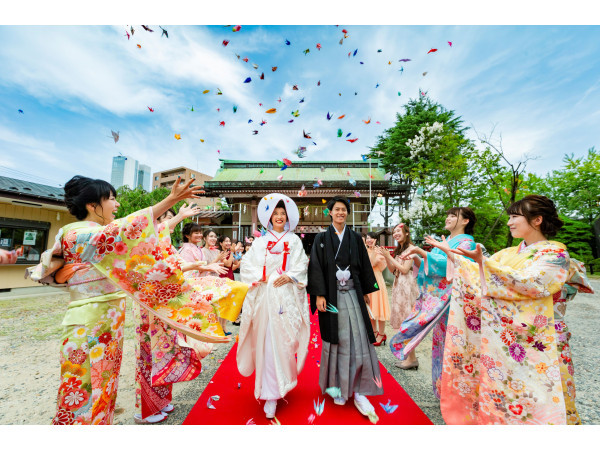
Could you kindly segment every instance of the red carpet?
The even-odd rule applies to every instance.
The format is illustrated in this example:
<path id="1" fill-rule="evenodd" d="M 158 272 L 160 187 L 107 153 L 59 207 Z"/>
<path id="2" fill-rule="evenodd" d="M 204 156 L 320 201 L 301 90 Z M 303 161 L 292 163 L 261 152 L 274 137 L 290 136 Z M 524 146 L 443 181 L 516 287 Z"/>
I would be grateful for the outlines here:
<path id="1" fill-rule="evenodd" d="M 258 425 L 268 425 L 271 421 L 266 419 L 263 409 L 263 400 L 259 403 L 254 397 L 254 375 L 245 378 L 238 373 L 236 362 L 237 342 L 223 361 L 196 404 L 192 409 L 184 422 L 184 425 L 230 425 L 239 424 L 244 425 L 251 419 Z M 323 413 L 314 419 L 313 425 L 372 425 L 368 419 L 360 414 L 351 399 L 343 406 L 335 405 L 331 396 L 321 394 L 318 384 L 319 370 L 318 364 L 321 354 L 321 341 L 318 326 L 318 318 L 315 314 L 311 319 L 311 338 L 307 360 L 304 369 L 300 374 L 296 388 L 289 392 L 284 400 L 278 400 L 276 417 L 282 425 L 307 425 L 309 416 L 314 413 L 313 401 L 326 399 Z M 379 417 L 378 425 L 431 425 L 432 423 L 384 367 L 380 363 L 380 368 L 384 392 L 382 396 L 368 396 Z M 391 415 L 385 412 L 380 403 L 387 404 L 388 400 L 399 407 Z M 209 398 L 216 395 L 221 398 L 217 401 L 210 401 L 217 409 L 210 409 L 206 406 Z"/>

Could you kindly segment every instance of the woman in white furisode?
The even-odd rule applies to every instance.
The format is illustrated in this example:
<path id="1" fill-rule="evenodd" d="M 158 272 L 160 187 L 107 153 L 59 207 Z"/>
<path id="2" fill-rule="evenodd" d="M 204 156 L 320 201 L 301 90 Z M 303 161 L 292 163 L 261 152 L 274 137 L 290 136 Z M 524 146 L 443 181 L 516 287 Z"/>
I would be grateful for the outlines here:
<path id="1" fill-rule="evenodd" d="M 242 259 L 240 269 L 241 281 L 252 285 L 246 297 L 242 314 L 237 355 L 238 370 L 244 376 L 249 376 L 256 370 L 254 395 L 257 399 L 266 400 L 264 410 L 267 418 L 274 418 L 278 399 L 282 398 L 296 386 L 298 374 L 303 368 L 307 353 L 310 334 L 309 311 L 306 290 L 308 260 L 299 237 L 293 231 L 299 220 L 298 208 L 290 198 L 282 194 L 273 193 L 263 198 L 258 205 L 258 218 L 267 231 L 266 235 L 254 240 L 252 246 Z"/>

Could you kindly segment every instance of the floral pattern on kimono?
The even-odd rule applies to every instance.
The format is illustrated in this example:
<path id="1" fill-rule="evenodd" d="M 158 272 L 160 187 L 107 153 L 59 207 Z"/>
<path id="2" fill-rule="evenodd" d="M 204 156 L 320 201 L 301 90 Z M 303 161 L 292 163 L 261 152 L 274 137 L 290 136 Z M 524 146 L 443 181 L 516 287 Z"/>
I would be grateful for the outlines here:
<path id="1" fill-rule="evenodd" d="M 200 360 L 210 352 L 213 345 L 190 339 L 195 345 L 193 349 L 186 341 L 186 336 L 180 333 L 163 322 L 147 310 L 134 303 L 133 309 L 136 326 L 136 366 L 135 379 L 136 383 L 135 400 L 136 412 L 140 414 L 143 419 L 157 413 L 172 401 L 172 384 L 176 382 L 189 381 L 195 379 L 201 372 L 201 365 Z M 158 231 L 161 247 L 168 248 L 171 244 L 170 233 L 166 221 L 158 225 Z"/>
<path id="2" fill-rule="evenodd" d="M 567 420 L 567 424 L 572 425 L 580 425 L 581 421 L 578 414 L 575 403 L 576 392 L 574 378 L 574 368 L 570 345 L 571 334 L 565 321 L 565 316 L 567 303 L 573 300 L 577 292 L 588 293 L 594 292 L 586 276 L 586 271 L 583 263 L 571 258 L 568 279 L 560 293 L 553 294 L 554 318 L 555 322 L 554 324 L 557 336 L 557 350 L 559 354 L 559 358 L 563 393 L 565 401 Z"/>
<path id="3" fill-rule="evenodd" d="M 554 318 L 553 295 L 560 292 L 567 278 L 570 264 L 566 246 L 557 242 L 541 241 L 527 247 L 523 241 L 519 246 L 505 249 L 484 260 L 481 271 L 477 264 L 457 255 L 453 275 L 452 294 L 444 356 L 441 390 L 441 409 L 446 424 L 566 424 L 566 411 L 561 379 L 561 373 Z"/>
<path id="4" fill-rule="evenodd" d="M 432 385 L 433 391 L 437 398 L 441 398 L 439 390 L 446 332 L 447 312 L 451 291 L 451 283 L 446 279 L 447 257 L 443 251 L 435 247 L 427 256 L 419 268 L 417 279 L 420 294 L 416 301 L 410 316 L 403 322 L 398 333 L 391 339 L 390 348 L 393 354 L 402 361 L 420 343 L 433 328 L 432 343 Z M 459 248 L 472 250 L 476 247 L 472 235 L 462 234 L 447 240 L 451 249 Z"/>
<path id="5" fill-rule="evenodd" d="M 248 286 L 242 283 L 212 277 L 185 279 L 181 270 L 181 260 L 172 246 L 160 241 L 152 215 L 152 210 L 149 208 L 112 222 L 104 227 L 88 221 L 87 226 L 79 231 L 71 230 L 67 238 L 76 241 L 77 252 L 82 262 L 91 262 L 98 270 L 142 305 L 170 326 L 193 338 L 208 342 L 226 342 L 230 339 L 225 337 L 217 318 L 218 316 L 235 319 L 239 313 Z"/>
<path id="6" fill-rule="evenodd" d="M 123 351 L 123 326 L 125 318 L 125 294 L 89 264 L 76 271 L 66 285 L 60 285 L 70 293 L 70 302 L 62 323 L 61 346 L 59 356 L 61 371 L 61 382 L 58 390 L 57 403 L 57 410 L 52 423 L 58 425 L 85 424 L 112 424 L 114 416 L 119 375 Z M 52 257 L 62 257 L 67 264 L 82 262 L 72 231 L 86 228 L 86 223 L 78 222 L 66 226 L 59 231 L 53 247 L 42 254 L 39 265 L 26 269 L 26 275 L 37 281 L 47 284 L 55 284 L 51 273 L 56 270 L 52 265 Z"/>
<path id="7" fill-rule="evenodd" d="M 122 352 L 123 324 L 125 313 L 125 294 L 121 289 L 131 294 L 138 303 L 165 322 L 189 336 L 202 340 L 221 342 L 227 341 L 217 320 L 218 314 L 226 318 L 238 316 L 248 285 L 217 278 L 185 281 L 180 268 L 180 262 L 173 247 L 159 241 L 152 217 L 152 212 L 149 208 L 103 226 L 93 222 L 76 222 L 61 228 L 56 237 L 54 246 L 41 255 L 40 264 L 26 270 L 26 275 L 39 282 L 48 283 L 53 280 L 52 256 L 63 257 L 66 264 L 78 264 L 82 266 L 68 281 L 66 285 L 71 295 L 71 302 L 63 323 L 64 328 L 61 352 L 61 384 L 58 397 L 58 410 L 53 422 L 57 424 L 112 424 Z"/>

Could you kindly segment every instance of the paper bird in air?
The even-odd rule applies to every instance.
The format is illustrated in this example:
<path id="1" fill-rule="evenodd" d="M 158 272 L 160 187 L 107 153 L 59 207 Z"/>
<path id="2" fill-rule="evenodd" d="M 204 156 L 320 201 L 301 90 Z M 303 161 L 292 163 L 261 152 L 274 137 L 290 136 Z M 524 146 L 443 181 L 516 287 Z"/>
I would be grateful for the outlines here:
<path id="1" fill-rule="evenodd" d="M 303 130 L 303 134 L 304 138 L 311 139 L 313 138 L 307 133 Z"/>
<path id="2" fill-rule="evenodd" d="M 114 140 L 115 145 L 118 141 L 120 136 L 119 135 L 120 132 L 119 131 L 115 132 L 112 130 L 111 131 L 112 137 Z"/>
<path id="3" fill-rule="evenodd" d="M 448 41 L 448 44 L 451 48 L 452 46 L 452 42 L 450 41 Z"/>
<path id="4" fill-rule="evenodd" d="M 222 43 L 222 44 L 225 48 L 229 43 L 231 41 L 227 40 L 223 40 Z"/>
<path id="5" fill-rule="evenodd" d="M 291 46 L 291 43 L 287 38 L 285 41 L 285 44 L 289 46 L 290 44 Z"/>
<path id="6" fill-rule="evenodd" d="M 331 120 L 332 117 L 328 111 L 327 116 L 327 120 Z"/>
<path id="7" fill-rule="evenodd" d="M 179 134 L 175 134 L 174 137 L 176 140 L 181 140 L 181 135 Z"/>
<path id="8" fill-rule="evenodd" d="M 152 108 L 148 106 L 148 108 L 150 112 L 154 112 L 154 108 Z"/>
<path id="9" fill-rule="evenodd" d="M 164 36 L 167 38 L 169 37 L 168 34 L 167 30 L 163 28 L 160 25 L 159 27 L 162 31 L 161 37 Z"/>
<path id="10" fill-rule="evenodd" d="M 320 43 L 318 43 L 317 42 L 316 47 L 320 52 L 321 48 L 322 48 Z"/>
<path id="11" fill-rule="evenodd" d="M 219 122 L 219 126 L 220 126 L 224 127 L 225 125 L 225 121 L 221 121 Z"/>
<path id="12" fill-rule="evenodd" d="M 359 138 L 355 138 L 353 139 L 347 139 L 348 142 L 353 143 L 357 141 L 358 139 Z"/>
<path id="13" fill-rule="evenodd" d="M 154 32 L 154 31 L 145 25 L 141 25 L 143 29 L 149 32 Z"/>

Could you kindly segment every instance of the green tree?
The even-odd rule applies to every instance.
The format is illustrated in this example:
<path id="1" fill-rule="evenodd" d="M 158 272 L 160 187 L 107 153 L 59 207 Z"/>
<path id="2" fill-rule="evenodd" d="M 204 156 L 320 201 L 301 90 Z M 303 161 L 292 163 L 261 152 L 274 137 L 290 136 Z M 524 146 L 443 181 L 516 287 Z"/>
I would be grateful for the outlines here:
<path id="1" fill-rule="evenodd" d="M 573 154 L 563 157 L 564 167 L 558 170 L 554 170 L 548 178 L 549 184 L 552 190 L 552 198 L 557 203 L 557 207 L 567 216 L 584 221 L 591 227 L 600 216 L 600 153 L 593 148 L 589 149 L 586 157 L 575 158 Z"/>
<path id="2" fill-rule="evenodd" d="M 566 245 L 570 256 L 580 261 L 589 266 L 594 258 L 591 248 L 591 244 L 593 240 L 593 234 L 591 229 L 588 224 L 582 221 L 575 220 L 562 215 L 560 216 L 564 223 L 563 227 L 554 239 Z"/>

